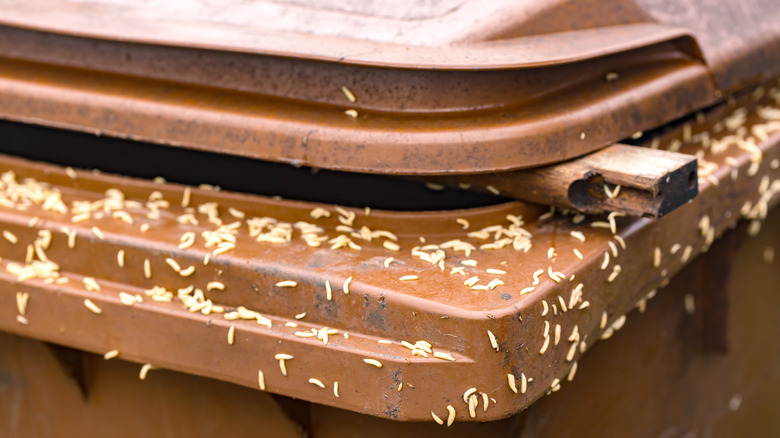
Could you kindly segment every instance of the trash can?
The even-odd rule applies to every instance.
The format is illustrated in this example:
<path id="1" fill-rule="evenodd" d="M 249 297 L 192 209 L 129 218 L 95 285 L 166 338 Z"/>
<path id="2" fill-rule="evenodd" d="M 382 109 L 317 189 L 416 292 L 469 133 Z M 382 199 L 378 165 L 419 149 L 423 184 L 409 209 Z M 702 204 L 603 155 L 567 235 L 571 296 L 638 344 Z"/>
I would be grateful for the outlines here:
<path id="1" fill-rule="evenodd" d="M 780 36 L 771 2 L 672 5 L 653 1 L 531 5 L 450 1 L 370 4 L 252 2 L 226 6 L 207 2 L 157 4 L 29 1 L 5 3 L 0 14 L 0 277 L 0 436 L 200 436 L 236 433 L 321 437 L 484 434 L 492 436 L 767 436 L 780 429 L 775 413 L 780 391 L 778 332 L 780 224 L 775 206 L 780 196 Z"/>

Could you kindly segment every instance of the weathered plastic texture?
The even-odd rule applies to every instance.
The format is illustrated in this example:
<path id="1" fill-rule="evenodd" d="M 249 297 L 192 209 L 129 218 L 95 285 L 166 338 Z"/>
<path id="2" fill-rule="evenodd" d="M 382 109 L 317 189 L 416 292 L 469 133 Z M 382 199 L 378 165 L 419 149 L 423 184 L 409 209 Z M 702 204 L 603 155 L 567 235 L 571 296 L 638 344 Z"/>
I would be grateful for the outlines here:
<path id="1" fill-rule="evenodd" d="M 651 129 L 719 100 L 721 96 L 780 73 L 779 13 L 772 0 L 736 2 L 588 1 L 402 2 L 398 4 L 318 1 L 287 4 L 256 2 L 226 5 L 195 1 L 153 5 L 141 2 L 29 1 L 5 0 L 0 15 L 0 117 L 9 119 L 307 166 L 351 171 L 402 174 L 480 173 L 525 168 L 562 161 L 601 148 L 638 131 Z"/>

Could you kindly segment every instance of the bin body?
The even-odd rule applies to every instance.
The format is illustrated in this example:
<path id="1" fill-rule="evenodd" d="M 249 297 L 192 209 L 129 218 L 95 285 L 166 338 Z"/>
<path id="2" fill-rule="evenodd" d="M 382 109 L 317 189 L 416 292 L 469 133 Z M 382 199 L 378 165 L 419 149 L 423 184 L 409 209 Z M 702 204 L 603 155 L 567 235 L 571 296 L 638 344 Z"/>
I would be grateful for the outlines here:
<path id="1" fill-rule="evenodd" d="M 470 436 L 479 433 L 495 437 L 600 436 L 674 437 L 683 436 L 767 436 L 780 429 L 775 407 L 780 403 L 780 377 L 776 365 L 780 347 L 773 339 L 780 331 L 780 282 L 778 257 L 768 264 L 763 257 L 767 247 L 780 248 L 780 216 L 773 210 L 759 236 L 746 238 L 744 225 L 730 231 L 709 250 L 681 272 L 647 304 L 645 312 L 632 311 L 625 326 L 608 341 L 598 343 L 580 361 L 576 379 L 560 391 L 544 397 L 524 411 L 508 419 L 485 423 L 455 423 L 446 436 Z M 97 355 L 59 347 L 4 333 L 0 338 L 0 435 L 9 437 L 158 436 L 206 437 L 215 434 L 258 434 L 282 437 L 360 437 L 431 436 L 444 431 L 435 423 L 403 423 L 269 394 L 223 382 L 166 370 L 152 371 L 144 382 L 138 379 L 138 366 L 119 360 L 106 361 Z M 726 327 L 725 351 L 706 346 L 713 331 L 706 312 L 720 314 Z M 692 316 L 685 311 L 685 296 L 692 293 L 702 300 Z"/>

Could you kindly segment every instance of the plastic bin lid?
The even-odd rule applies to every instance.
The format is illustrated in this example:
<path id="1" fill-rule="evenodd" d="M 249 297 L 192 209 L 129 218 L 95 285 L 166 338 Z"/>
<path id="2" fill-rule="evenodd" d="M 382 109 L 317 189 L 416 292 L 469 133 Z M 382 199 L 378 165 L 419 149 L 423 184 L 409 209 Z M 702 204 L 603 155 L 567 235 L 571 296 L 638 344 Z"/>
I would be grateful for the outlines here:
<path id="1" fill-rule="evenodd" d="M 458 1 L 350 2 L 245 2 L 226 5 L 200 1 L 153 2 L 1 1 L 0 34 L 0 117 L 179 146 L 336 170 L 399 174 L 481 173 L 539 166 L 582 155 L 710 104 L 727 92 L 778 73 L 778 33 L 772 1 L 755 1 L 749 10 L 724 2 L 716 6 L 688 2 L 678 6 L 659 1 L 566 2 Z"/>

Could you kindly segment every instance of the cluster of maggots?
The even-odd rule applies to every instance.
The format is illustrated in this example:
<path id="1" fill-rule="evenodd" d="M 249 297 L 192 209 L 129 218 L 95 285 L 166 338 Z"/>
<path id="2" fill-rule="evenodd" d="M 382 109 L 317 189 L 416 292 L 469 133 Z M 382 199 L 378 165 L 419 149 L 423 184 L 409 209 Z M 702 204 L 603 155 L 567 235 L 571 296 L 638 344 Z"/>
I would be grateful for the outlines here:
<path id="1" fill-rule="evenodd" d="M 250 217 L 244 212 L 229 206 L 226 216 L 215 201 L 191 207 L 192 193 L 189 187 L 183 190 L 180 204 L 184 212 L 176 218 L 178 224 L 196 227 L 205 222 L 213 226 L 198 235 L 193 231 L 184 231 L 175 244 L 182 249 L 192 248 L 201 239 L 203 247 L 209 249 L 202 263 L 207 266 L 211 258 L 235 250 L 242 228 L 254 242 L 266 244 L 286 244 L 299 237 L 309 247 L 327 246 L 331 250 L 362 250 L 363 246 L 378 241 L 383 249 L 401 256 L 403 248 L 392 231 L 355 227 L 357 215 L 354 211 L 339 207 L 329 210 L 318 206 L 309 213 L 313 221 L 337 214 L 336 236 L 329 235 L 323 226 L 303 221 L 292 223 L 268 217 Z M 476 272 L 478 261 L 470 257 L 474 252 L 509 249 L 525 253 L 532 249 L 532 237 L 520 216 L 506 215 L 507 224 L 498 224 L 471 231 L 469 220 L 457 217 L 456 222 L 466 233 L 464 237 L 436 244 L 424 242 L 409 249 L 410 256 L 445 271 L 445 261 L 454 258 L 460 261 L 448 273 L 469 277 L 462 283 L 467 289 L 478 291 L 490 291 L 504 285 L 502 278 L 508 271 L 504 263 Z M 69 208 L 58 190 L 30 178 L 18 182 L 12 170 L 0 175 L 0 206 L 24 210 L 36 206 L 46 211 L 69 214 L 72 223 L 110 217 L 130 225 L 136 224 L 139 215 L 151 220 L 160 220 L 171 205 L 159 191 L 153 191 L 146 201 L 128 199 L 119 189 L 107 190 L 104 198 L 94 201 L 73 201 Z M 763 122 L 745 126 L 749 116 L 745 108 L 737 108 L 712 130 L 695 133 L 690 123 L 683 126 L 681 139 L 674 139 L 665 148 L 672 151 L 701 145 L 698 151 L 700 184 L 720 185 L 715 173 L 722 167 L 712 157 L 726 154 L 734 148 L 748 153 L 747 176 L 756 175 L 764 157 L 756 142 L 768 140 L 768 134 L 780 130 L 780 109 L 760 105 L 756 113 Z M 268 317 L 242 306 L 230 310 L 213 302 L 209 295 L 223 292 L 229 285 L 213 279 L 202 289 L 193 285 L 173 291 L 158 285 L 144 291 L 150 300 L 171 302 L 176 298 L 191 312 L 223 314 L 225 321 L 252 321 L 270 328 L 274 322 Z M 21 282 L 37 278 L 48 284 L 68 282 L 68 278 L 59 276 L 59 266 L 46 255 L 53 237 L 52 230 L 40 229 L 34 241 L 27 246 L 24 263 L 8 262 L 5 269 Z M 579 325 L 574 325 L 566 335 L 561 324 L 545 319 L 539 354 L 545 354 L 550 346 L 557 346 L 564 338 L 570 345 L 564 358 L 570 363 L 567 379 L 572 381 L 577 369 L 576 354 L 587 350 L 587 335 L 581 335 Z M 606 221 L 589 221 L 589 227 L 610 229 L 612 236 L 599 264 L 607 283 L 615 281 L 622 271 L 621 264 L 614 263 L 627 245 L 618 232 L 617 218 L 622 215 L 614 212 L 606 216 Z M 760 181 L 757 201 L 743 204 L 739 214 L 751 221 L 748 231 L 752 236 L 758 233 L 771 201 L 780 191 L 780 180 L 764 175 Z M 541 318 L 589 308 L 591 303 L 583 298 L 584 284 L 576 283 L 568 297 L 558 296 L 549 302 L 542 299 Z M 662 286 L 668 283 L 668 269 L 663 267 L 665 258 L 679 254 L 679 263 L 686 264 L 697 250 L 693 245 L 675 244 L 667 249 L 654 247 L 649 258 L 653 266 L 661 270 Z M 427 341 L 408 342 L 379 339 L 378 344 L 396 344 L 407 349 L 412 356 L 450 361 L 458 360 L 451 352 L 438 351 Z M 475 419 L 480 400 L 484 411 L 496 400 L 472 387 L 462 396 L 470 417 Z M 531 276 L 532 282 L 520 290 L 521 295 L 533 292 L 544 276 L 556 283 L 567 281 L 567 275 L 554 270 L 552 264 L 546 269 L 538 269 Z M 626 323 L 626 315 L 619 315 L 611 323 L 605 310 L 599 321 L 600 339 L 607 339 Z M 313 327 L 308 330 L 297 330 L 293 335 L 303 338 L 316 338 L 327 346 L 329 337 L 340 333 L 336 328 Z M 717 232 L 708 215 L 703 215 L 697 225 L 704 243 L 698 250 L 704 251 L 713 243 Z M 533 379 L 522 373 L 505 375 L 508 391 L 524 395 Z M 27 325 L 28 292 L 17 292 L 17 322 Z M 163 262 L 181 277 L 191 277 L 197 269 L 194 265 L 183 266 L 168 256 Z M 738 157 L 728 156 L 719 160 L 731 167 L 730 179 L 736 182 L 742 162 Z M 436 423 L 451 425 L 456 416 L 455 406 L 446 405 L 447 414 L 440 418 L 432 409 L 431 414 Z M 120 301 L 129 307 L 143 302 L 144 295 L 118 292 Z M 759 87 L 753 97 L 758 100 L 767 95 L 780 106 L 780 92 L 777 87 L 767 91 Z M 71 249 L 76 247 L 78 231 L 63 226 L 60 230 Z M 101 291 L 100 283 L 92 277 L 81 277 L 82 287 L 91 292 Z M 286 362 L 294 359 L 292 355 L 283 352 L 275 355 L 283 376 L 287 376 Z M 90 299 L 84 299 L 84 307 L 98 316 L 103 310 Z M 237 325 L 229 325 L 226 342 L 232 346 L 236 341 Z M 499 339 L 488 329 L 487 340 L 491 349 L 499 351 Z M 88 233 L 100 241 L 108 238 L 99 227 L 91 226 Z M 297 280 L 281 279 L 274 285 L 279 288 L 296 288 Z M 581 230 L 571 230 L 568 236 L 584 244 L 587 235 Z M 656 292 L 655 288 L 636 303 L 641 312 Z M 154 278 L 148 257 L 142 267 L 144 278 Z M 3 238 L 15 246 L 20 238 L 4 229 Z M 686 296 L 685 307 L 690 314 L 696 310 L 693 296 Z M 334 288 L 327 279 L 323 292 L 328 300 L 332 300 Z M 124 250 L 117 252 L 117 266 L 127 269 Z M 419 274 L 406 274 L 397 279 L 402 282 L 419 281 Z M 365 364 L 379 368 L 384 365 L 375 358 L 363 358 Z M 560 379 L 553 378 L 547 393 L 560 390 Z M 310 377 L 307 382 L 321 388 L 327 387 L 320 378 Z M 605 189 L 609 197 L 620 196 L 620 186 Z M 266 375 L 258 371 L 258 386 L 266 390 Z M 352 276 L 339 285 L 343 293 L 348 294 Z M 148 363 L 141 368 L 140 378 L 144 379 L 153 366 Z M 576 225 L 586 220 L 583 214 L 573 214 L 572 223 Z M 537 219 L 541 221 L 551 218 L 556 212 L 554 208 Z M 559 256 L 552 246 L 546 254 L 551 261 Z M 105 353 L 105 359 L 119 357 L 118 349 Z M 771 262 L 775 253 L 770 247 L 763 257 Z M 333 394 L 339 398 L 339 382 L 333 381 Z M 72 178 L 78 178 L 78 173 L 68 167 L 65 172 Z M 776 158 L 769 164 L 772 170 L 777 170 L 780 164 Z M 573 255 L 582 261 L 585 256 L 575 247 Z M 140 233 L 148 231 L 151 225 L 144 223 L 139 226 Z M 384 263 L 388 269 L 396 259 L 390 256 Z M 301 321 L 306 315 L 303 311 L 294 318 Z M 34 227 L 39 221 L 34 217 L 28 225 Z M 489 276 L 490 280 L 483 284 L 480 275 Z M 286 327 L 297 328 L 297 323 L 287 322 Z M 654 140 L 650 147 L 661 147 L 660 142 Z M 575 284 L 573 274 L 568 281 Z"/>

